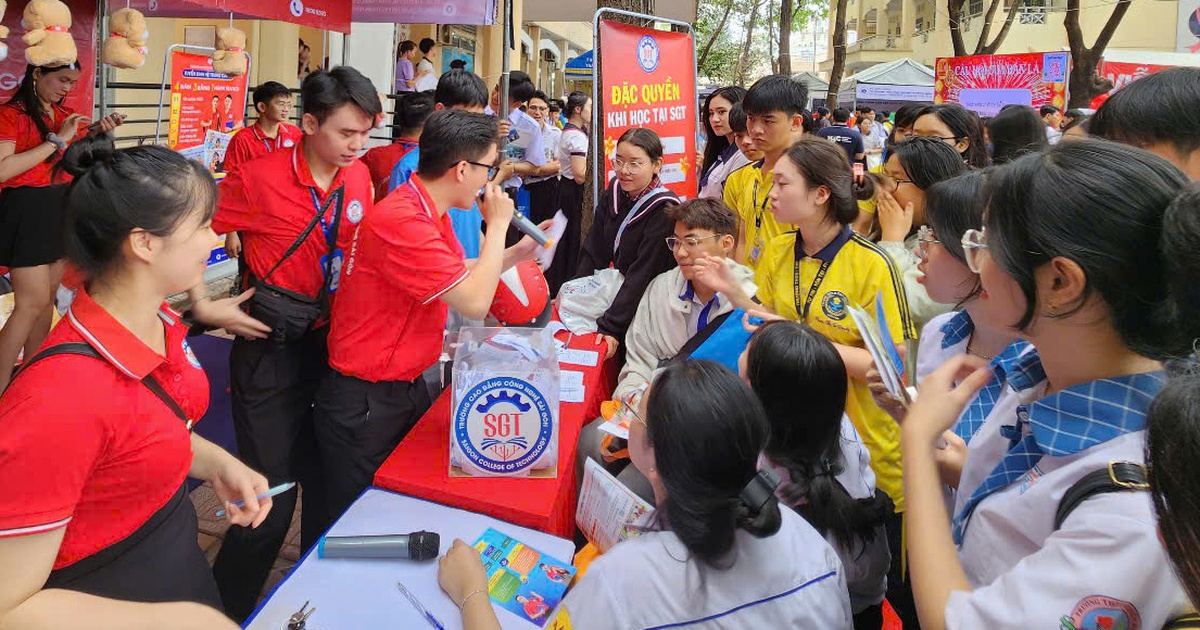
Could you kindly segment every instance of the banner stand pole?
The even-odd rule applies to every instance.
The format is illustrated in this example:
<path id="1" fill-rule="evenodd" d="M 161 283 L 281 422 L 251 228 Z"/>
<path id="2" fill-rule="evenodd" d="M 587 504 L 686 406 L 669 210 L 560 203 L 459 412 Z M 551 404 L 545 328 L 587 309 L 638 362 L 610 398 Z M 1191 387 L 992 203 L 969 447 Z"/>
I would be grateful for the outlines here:
<path id="1" fill-rule="evenodd" d="M 509 83 L 511 68 L 511 54 L 514 44 L 514 32 L 512 0 L 504 0 L 503 7 L 503 36 L 504 40 L 501 71 L 499 82 L 499 99 L 497 115 L 500 120 L 508 119 L 510 98 Z M 502 155 L 506 150 L 508 140 L 505 136 L 499 140 L 498 148 Z"/>

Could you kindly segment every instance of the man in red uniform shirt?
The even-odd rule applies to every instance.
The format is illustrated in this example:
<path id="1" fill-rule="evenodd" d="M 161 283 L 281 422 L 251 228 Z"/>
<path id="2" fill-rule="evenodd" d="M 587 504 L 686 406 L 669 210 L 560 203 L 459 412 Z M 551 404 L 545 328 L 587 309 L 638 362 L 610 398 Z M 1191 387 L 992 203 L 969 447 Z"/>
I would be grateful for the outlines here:
<path id="1" fill-rule="evenodd" d="M 381 200 L 386 196 L 393 169 L 403 157 L 418 146 L 419 138 L 428 117 L 435 109 L 434 92 L 424 92 L 402 93 L 395 99 L 396 112 L 393 118 L 395 124 L 399 126 L 399 135 L 391 144 L 375 147 L 367 151 L 361 159 L 368 166 L 375 189 L 375 200 Z"/>
<path id="2" fill-rule="evenodd" d="M 226 151 L 223 168 L 226 173 L 232 173 L 242 164 L 280 149 L 292 148 L 301 140 L 302 134 L 300 128 L 287 122 L 293 109 L 292 96 L 288 88 L 279 82 L 267 81 L 254 90 L 252 97 L 258 116 L 256 123 L 237 132 L 230 141 Z M 225 250 L 230 258 L 237 259 L 241 254 L 241 242 L 237 233 L 226 234 Z"/>
<path id="3" fill-rule="evenodd" d="M 509 266 L 534 257 L 537 245 L 528 237 L 505 251 L 504 244 L 515 203 L 491 182 L 497 160 L 497 123 L 494 117 L 453 109 L 439 111 L 429 118 L 420 139 L 418 172 L 374 207 L 354 236 L 333 313 L 329 341 L 331 369 L 316 395 L 314 422 L 328 496 L 327 516 L 332 520 L 342 513 L 371 482 L 376 470 L 431 404 L 421 373 L 438 359 L 449 307 L 471 319 L 484 319 L 491 305 L 501 271 Z M 487 225 L 478 260 L 465 261 L 447 211 L 471 206 L 482 186 L 485 192 L 479 206 Z"/>
<path id="4" fill-rule="evenodd" d="M 303 486 L 306 506 L 302 513 L 302 544 L 307 548 L 321 533 L 321 492 L 312 437 L 311 411 L 314 393 L 328 369 L 324 317 L 306 326 L 313 303 L 326 307 L 337 287 L 343 251 L 349 251 L 351 236 L 371 207 L 373 194 L 366 167 L 355 158 L 366 142 L 381 107 L 375 88 L 367 78 L 351 67 L 311 73 L 302 84 L 304 139 L 294 147 L 281 149 L 253 161 L 253 167 L 239 168 L 222 181 L 213 229 L 219 233 L 240 232 L 248 287 L 265 284 L 276 288 L 266 292 L 261 287 L 249 301 L 251 313 L 273 330 L 267 339 L 236 338 L 231 353 L 231 402 L 239 453 L 243 460 L 267 476 L 273 485 L 295 480 Z M 287 532 L 296 502 L 295 490 L 276 497 L 272 515 L 257 529 L 232 527 L 213 566 L 227 613 L 240 622 L 251 612 Z"/>

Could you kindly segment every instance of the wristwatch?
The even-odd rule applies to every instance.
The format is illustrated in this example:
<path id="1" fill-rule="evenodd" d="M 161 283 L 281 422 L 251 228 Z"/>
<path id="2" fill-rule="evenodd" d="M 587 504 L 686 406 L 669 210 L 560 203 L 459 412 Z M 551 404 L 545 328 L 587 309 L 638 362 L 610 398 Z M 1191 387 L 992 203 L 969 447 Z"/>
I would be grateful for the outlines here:
<path id="1" fill-rule="evenodd" d="M 55 145 L 58 151 L 65 151 L 67 147 L 67 142 L 63 139 L 53 132 L 48 132 L 45 137 L 45 140 Z"/>

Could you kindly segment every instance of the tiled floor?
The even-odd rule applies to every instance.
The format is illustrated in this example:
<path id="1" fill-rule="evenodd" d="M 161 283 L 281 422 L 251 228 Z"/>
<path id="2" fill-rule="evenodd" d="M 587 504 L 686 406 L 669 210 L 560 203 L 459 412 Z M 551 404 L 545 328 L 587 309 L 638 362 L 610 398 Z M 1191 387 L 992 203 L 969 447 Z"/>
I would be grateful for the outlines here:
<path id="1" fill-rule="evenodd" d="M 210 564 L 214 561 L 226 531 L 229 526 L 223 517 L 219 518 L 214 515 L 222 507 L 222 503 L 215 495 L 210 484 L 206 483 L 191 492 L 190 496 L 197 512 L 199 525 L 199 544 L 205 552 Z M 269 593 L 275 586 L 299 560 L 300 556 L 299 530 L 300 500 L 298 500 L 286 541 L 264 586 L 263 595 Z"/>

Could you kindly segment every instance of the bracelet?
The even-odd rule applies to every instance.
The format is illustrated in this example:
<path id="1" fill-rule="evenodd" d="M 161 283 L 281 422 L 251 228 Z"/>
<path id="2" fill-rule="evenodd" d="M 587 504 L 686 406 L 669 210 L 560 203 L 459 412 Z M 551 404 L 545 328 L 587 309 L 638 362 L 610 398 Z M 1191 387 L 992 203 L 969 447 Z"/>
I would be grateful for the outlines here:
<path id="1" fill-rule="evenodd" d="M 460 609 L 460 612 L 465 612 L 465 606 L 472 597 L 481 593 L 485 592 L 485 589 L 479 589 L 472 592 L 465 597 L 459 605 Z"/>

